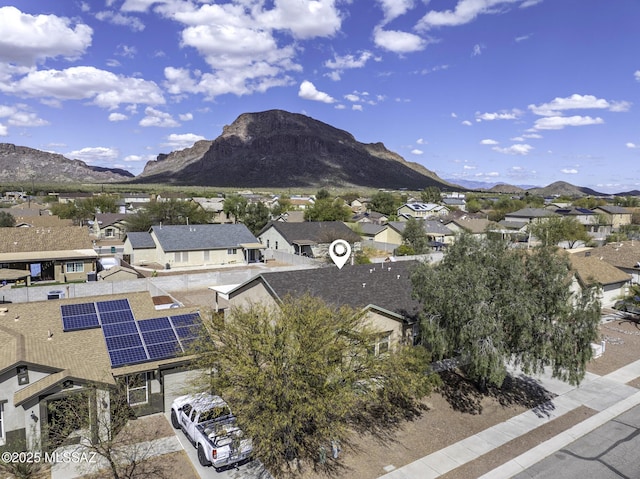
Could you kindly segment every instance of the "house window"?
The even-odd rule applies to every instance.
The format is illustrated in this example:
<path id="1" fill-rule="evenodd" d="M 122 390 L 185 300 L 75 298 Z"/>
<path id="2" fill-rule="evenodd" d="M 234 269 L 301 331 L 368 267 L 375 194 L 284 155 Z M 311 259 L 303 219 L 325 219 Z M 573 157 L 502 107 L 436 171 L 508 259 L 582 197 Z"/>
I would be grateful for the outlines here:
<path id="1" fill-rule="evenodd" d="M 17 369 L 17 373 L 18 385 L 22 386 L 23 385 L 29 384 L 29 379 L 28 370 L 27 366 L 18 366 Z"/>
<path id="2" fill-rule="evenodd" d="M 266 247 L 269 248 L 270 246 L 270 241 L 271 240 L 267 239 Z"/>
<path id="3" fill-rule="evenodd" d="M 189 261 L 189 253 L 188 251 L 184 251 L 182 252 L 175 252 L 174 255 L 174 261 L 177 263 L 188 263 Z"/>
<path id="4" fill-rule="evenodd" d="M 73 262 L 67 262 L 66 264 L 66 268 L 65 268 L 67 273 L 80 273 L 84 272 L 84 263 L 80 261 L 77 261 Z"/>
<path id="5" fill-rule="evenodd" d="M 129 405 L 132 406 L 144 404 L 147 404 L 149 400 L 148 395 L 148 382 L 147 373 L 140 373 L 132 375 L 126 376 L 127 390 L 127 400 Z"/>
<path id="6" fill-rule="evenodd" d="M 109 238 L 113 238 L 115 236 L 114 233 L 114 229 L 113 229 L 110 228 L 105 230 L 105 237 Z"/>
<path id="7" fill-rule="evenodd" d="M 209 250 L 205 250 L 203 253 L 203 257 L 204 262 L 209 262 L 210 260 L 210 252 Z"/>
<path id="8" fill-rule="evenodd" d="M 371 345 L 370 349 L 371 353 L 377 356 L 384 354 L 389 352 L 390 346 L 391 333 L 386 334 L 386 335 L 378 337 Z"/>
<path id="9" fill-rule="evenodd" d="M 227 250 L 227 254 L 230 255 L 236 255 L 237 253 L 237 248 L 231 248 Z"/>
<path id="10" fill-rule="evenodd" d="M 275 244 L 275 250 L 278 250 L 278 242 L 276 239 Z"/>

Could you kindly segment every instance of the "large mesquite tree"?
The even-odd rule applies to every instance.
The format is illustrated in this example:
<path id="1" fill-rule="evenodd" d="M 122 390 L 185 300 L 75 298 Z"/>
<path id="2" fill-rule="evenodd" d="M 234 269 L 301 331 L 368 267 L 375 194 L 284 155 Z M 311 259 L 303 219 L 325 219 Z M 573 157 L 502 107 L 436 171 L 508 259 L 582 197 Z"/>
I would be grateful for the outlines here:
<path id="1" fill-rule="evenodd" d="M 576 385 L 584 377 L 586 365 L 592 356 L 591 343 L 597 339 L 600 314 L 600 304 L 596 287 L 584 289 L 578 293 L 573 292 L 571 286 L 572 281 L 568 259 L 554 248 L 544 247 L 527 250 L 510 249 L 506 242 L 496 239 L 478 239 L 462 234 L 438 265 L 422 264 L 412 275 L 414 295 L 422 304 L 422 332 L 424 345 L 431 350 L 435 358 L 459 358 L 462 370 L 483 388 L 490 383 L 500 386 L 506 374 L 506 364 L 510 362 L 519 366 L 527 373 L 540 373 L 546 365 L 551 367 L 554 376 Z"/>

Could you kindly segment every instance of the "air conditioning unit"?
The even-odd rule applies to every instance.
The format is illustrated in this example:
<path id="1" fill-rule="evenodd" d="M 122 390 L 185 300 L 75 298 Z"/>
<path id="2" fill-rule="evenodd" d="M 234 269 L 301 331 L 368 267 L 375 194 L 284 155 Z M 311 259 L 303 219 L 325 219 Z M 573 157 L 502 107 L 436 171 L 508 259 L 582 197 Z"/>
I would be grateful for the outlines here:
<path id="1" fill-rule="evenodd" d="M 57 299 L 61 299 L 65 297 L 65 295 L 64 291 L 60 290 L 54 290 L 48 292 L 47 297 L 48 300 Z"/>

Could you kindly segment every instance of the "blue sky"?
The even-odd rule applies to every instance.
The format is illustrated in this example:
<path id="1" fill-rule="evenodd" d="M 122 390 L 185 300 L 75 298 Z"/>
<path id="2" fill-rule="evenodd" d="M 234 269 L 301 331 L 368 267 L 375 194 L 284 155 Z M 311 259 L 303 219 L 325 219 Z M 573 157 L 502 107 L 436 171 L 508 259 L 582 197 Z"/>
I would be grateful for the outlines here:
<path id="1" fill-rule="evenodd" d="M 352 133 L 359 142 L 382 142 L 391 150 L 436 172 L 441 178 L 543 186 L 559 180 L 609 193 L 640 188 L 640 27 L 639 0 L 257 0 L 211 1 L 199 0 L 24 0 L 0 3 L 0 141 L 59 153 L 94 165 L 124 168 L 137 175 L 158 154 L 189 147 L 198 139 L 215 139 L 239 114 L 277 108 L 302 113 Z"/>

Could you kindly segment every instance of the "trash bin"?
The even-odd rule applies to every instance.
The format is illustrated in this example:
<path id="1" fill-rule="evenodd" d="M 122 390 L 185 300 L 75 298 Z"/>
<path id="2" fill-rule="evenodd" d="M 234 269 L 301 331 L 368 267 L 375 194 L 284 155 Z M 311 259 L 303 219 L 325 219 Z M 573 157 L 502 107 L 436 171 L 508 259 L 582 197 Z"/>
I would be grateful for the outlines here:
<path id="1" fill-rule="evenodd" d="M 170 268 L 170 264 L 168 263 L 165 264 L 165 269 L 169 270 Z"/>
<path id="2" fill-rule="evenodd" d="M 115 254 L 116 252 L 116 248 L 115 246 L 111 246 L 110 250 L 112 254 Z"/>

